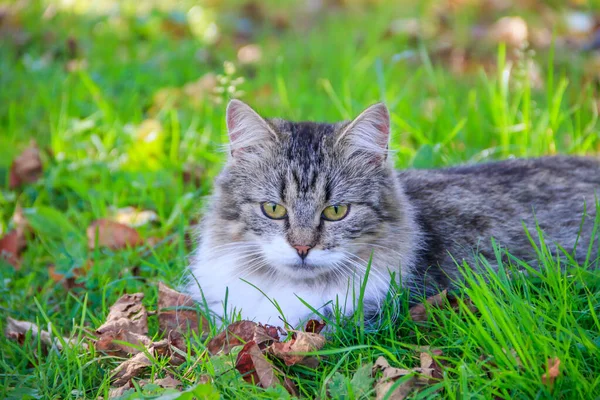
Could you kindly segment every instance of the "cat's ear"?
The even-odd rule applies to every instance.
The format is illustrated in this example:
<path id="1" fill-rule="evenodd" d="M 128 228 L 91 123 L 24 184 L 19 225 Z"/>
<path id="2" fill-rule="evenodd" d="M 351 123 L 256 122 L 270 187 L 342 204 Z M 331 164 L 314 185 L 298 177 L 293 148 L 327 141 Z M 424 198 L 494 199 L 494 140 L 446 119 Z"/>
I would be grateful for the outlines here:
<path id="1" fill-rule="evenodd" d="M 270 125 L 256 112 L 251 107 L 239 100 L 234 99 L 229 102 L 226 112 L 226 120 L 230 144 L 229 148 L 232 156 L 236 156 L 243 153 L 248 149 L 258 146 L 262 146 L 274 141 L 278 141 L 278 136 Z"/>
<path id="2" fill-rule="evenodd" d="M 388 153 L 388 145 L 390 134 L 390 122 L 389 111 L 384 103 L 377 103 L 366 109 L 351 122 L 341 130 L 335 145 L 342 145 L 350 155 L 360 153 L 372 158 L 373 161 L 385 161 Z"/>

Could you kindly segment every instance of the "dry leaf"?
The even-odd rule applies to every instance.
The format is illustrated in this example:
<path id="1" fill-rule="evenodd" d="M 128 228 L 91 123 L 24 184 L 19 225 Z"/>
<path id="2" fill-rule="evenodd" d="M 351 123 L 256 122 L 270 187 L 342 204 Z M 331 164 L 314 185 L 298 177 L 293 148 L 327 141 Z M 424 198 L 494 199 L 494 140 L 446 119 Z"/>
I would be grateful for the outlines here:
<path id="1" fill-rule="evenodd" d="M 382 377 L 375 383 L 376 400 L 384 399 L 395 383 L 396 380 L 412 373 L 410 370 L 394 368 L 390 366 L 388 362 L 384 357 L 380 356 L 374 365 L 373 370 L 374 375 L 378 370 L 382 370 Z M 414 389 L 412 378 L 397 387 L 393 391 L 389 396 L 388 399 L 393 400 L 401 400 L 407 397 Z"/>
<path id="2" fill-rule="evenodd" d="M 22 252 L 26 247 L 26 243 L 24 235 L 17 230 L 13 230 L 4 235 L 0 240 L 0 258 L 5 260 L 17 270 L 20 266 L 20 256 Z"/>
<path id="3" fill-rule="evenodd" d="M 93 250 L 97 244 L 100 247 L 106 247 L 115 250 L 136 246 L 143 244 L 143 241 L 138 232 L 134 229 L 126 225 L 106 219 L 100 219 L 93 222 L 87 229 L 88 247 Z"/>
<path id="4" fill-rule="evenodd" d="M 283 343 L 279 342 L 273 343 L 267 350 L 276 357 L 282 359 L 288 366 L 296 364 L 302 361 L 307 357 L 306 353 L 317 351 L 321 349 L 326 344 L 326 339 L 321 335 L 308 332 L 295 331 L 292 330 L 289 332 L 293 332 L 293 336 L 291 340 Z"/>
<path id="5" fill-rule="evenodd" d="M 159 281 L 158 310 L 158 318 L 160 330 L 167 334 L 173 330 L 180 332 L 185 332 L 190 329 L 198 332 L 200 319 L 203 331 L 206 332 L 209 330 L 209 325 L 207 320 L 196 309 L 194 300 L 189 296 L 178 292 L 168 287 Z"/>
<path id="6" fill-rule="evenodd" d="M 110 331 L 106 332 L 99 337 L 95 344 L 96 350 L 112 355 L 123 357 L 127 355 L 137 354 L 141 351 L 138 347 L 146 347 L 152 344 L 151 339 L 144 335 L 133 333 L 126 330 L 121 330 L 117 332 Z M 131 344 L 131 346 L 115 342 L 118 341 L 125 342 Z"/>
<path id="7" fill-rule="evenodd" d="M 279 380 L 275 375 L 275 371 L 273 367 L 265 357 L 259 347 L 254 341 L 249 341 L 243 348 L 238 355 L 236 362 L 236 368 L 242 375 L 244 380 L 250 383 L 253 383 L 263 388 L 274 387 L 280 384 Z"/>
<path id="8" fill-rule="evenodd" d="M 323 321 L 313 320 L 309 320 L 306 325 L 305 327 L 305 331 L 308 332 L 318 334 L 323 330 L 326 325 L 327 324 Z"/>
<path id="9" fill-rule="evenodd" d="M 143 372 L 145 368 L 151 365 L 151 363 L 146 352 L 140 352 L 124 362 L 115 368 L 112 374 L 113 384 L 117 386 L 122 386 Z M 146 349 L 152 355 L 154 355 L 154 348 L 152 345 Z"/>
<path id="10" fill-rule="evenodd" d="M 238 321 L 228 326 L 226 330 L 213 338 L 207 345 L 208 350 L 213 356 L 221 351 L 227 355 L 234 347 L 246 344 L 247 342 L 254 341 L 257 345 L 265 347 L 271 340 L 279 340 L 276 329 L 269 326 L 263 326 L 251 321 Z"/>
<path id="11" fill-rule="evenodd" d="M 176 388 L 183 385 L 182 384 L 179 380 L 178 380 L 170 376 L 167 376 L 167 377 L 155 380 L 154 383 L 159 386 L 163 388 Z"/>
<path id="12" fill-rule="evenodd" d="M 149 210 L 138 210 L 133 207 L 126 207 L 116 210 L 113 219 L 117 222 L 126 225 L 133 228 L 142 226 L 154 221 L 158 220 L 158 216 L 155 211 Z"/>
<path id="13" fill-rule="evenodd" d="M 158 379 L 155 379 L 153 383 L 163 388 L 176 388 L 182 386 L 182 383 L 178 380 L 169 375 L 167 377 Z M 142 387 L 150 383 L 152 383 L 148 380 L 141 380 L 137 383 Z"/>
<path id="14" fill-rule="evenodd" d="M 24 150 L 13 162 L 10 169 L 9 186 L 12 190 L 24 183 L 32 183 L 37 181 L 41 177 L 43 170 L 39 149 L 35 143 L 32 143 L 29 147 Z"/>
<path id="15" fill-rule="evenodd" d="M 24 238 L 25 233 L 29 230 L 29 223 L 26 218 L 22 208 L 18 203 L 12 217 L 12 222 L 15 226 L 15 230 Z"/>
<path id="16" fill-rule="evenodd" d="M 178 333 L 174 333 L 169 335 L 169 337 L 159 342 L 155 342 L 154 345 L 156 349 L 157 355 L 169 358 L 169 363 L 173 365 L 180 365 L 186 361 L 185 354 L 189 353 L 188 352 L 188 342 L 184 336 Z"/>
<path id="17" fill-rule="evenodd" d="M 442 366 L 434 357 L 442 356 L 443 353 L 441 349 L 428 349 L 428 351 L 420 352 L 420 366 L 424 371 L 431 370 L 433 378 L 438 379 L 443 379 Z"/>
<path id="18" fill-rule="evenodd" d="M 117 332 L 123 328 L 131 332 L 143 335 L 147 333 L 148 329 L 147 320 L 147 312 L 141 301 L 144 297 L 144 293 L 136 293 L 131 295 L 125 294 L 111 306 L 105 323 L 95 331 L 99 334 L 109 331 Z"/>
<path id="19" fill-rule="evenodd" d="M 82 288 L 86 286 L 82 283 L 77 283 L 76 280 L 81 277 L 86 276 L 91 269 L 93 265 L 93 261 L 88 260 L 84 266 L 80 268 L 74 268 L 72 271 L 72 276 L 67 277 L 62 273 L 56 271 L 56 267 L 52 265 L 48 267 L 48 272 L 50 279 L 57 283 L 62 283 L 62 284 L 66 290 L 70 290 L 76 287 Z"/>
<path id="20" fill-rule="evenodd" d="M 57 338 L 52 336 L 48 331 L 40 330 L 38 326 L 30 322 L 18 320 L 8 317 L 5 329 L 5 336 L 10 339 L 15 340 L 22 343 L 26 336 L 27 332 L 31 331 L 31 336 L 34 341 L 38 337 L 43 344 L 47 346 L 53 346 L 62 351 L 63 345 Z M 63 340 L 68 346 L 73 347 L 78 345 L 77 341 L 74 339 L 63 338 Z M 85 350 L 88 347 L 86 343 L 79 343 Z"/>
<path id="21" fill-rule="evenodd" d="M 124 385 L 116 388 L 113 388 L 109 389 L 108 396 L 109 399 L 121 397 L 125 392 L 133 387 L 130 381 L 127 381 Z"/>
<path id="22" fill-rule="evenodd" d="M 429 361 L 428 357 L 423 356 L 421 360 L 421 368 L 414 368 L 410 370 L 391 367 L 388 362 L 384 357 L 380 356 L 377 360 L 373 367 L 373 374 L 380 370 L 382 371 L 382 377 L 375 383 L 376 397 L 377 400 L 384 399 L 396 381 L 401 378 L 408 375 L 413 375 L 400 385 L 390 394 L 389 399 L 400 400 L 404 399 L 413 391 L 430 383 L 431 379 L 434 375 L 434 368 L 424 367 L 423 364 L 427 364 Z"/>
<path id="23" fill-rule="evenodd" d="M 559 369 L 561 361 L 558 357 L 554 357 L 547 360 L 547 372 L 543 374 L 541 378 L 543 383 L 551 388 L 556 380 L 560 373 L 560 369 Z"/>
<path id="24" fill-rule="evenodd" d="M 121 355 L 126 354 L 135 354 L 141 351 L 134 347 L 114 342 L 116 340 L 123 341 L 138 346 L 148 346 L 152 344 L 151 340 L 146 336 L 148 330 L 147 319 L 148 315 L 146 309 L 141 302 L 144 296 L 141 292 L 131 295 L 125 294 L 111 306 L 105 323 L 95 331 L 100 335 L 96 343 L 96 349 L 99 351 L 104 351 Z"/>
<path id="25" fill-rule="evenodd" d="M 410 316 L 413 321 L 418 322 L 427 321 L 428 318 L 427 313 L 427 307 L 422 303 L 414 306 L 410 308 L 409 312 Z M 432 306 L 438 307 L 446 301 L 447 297 L 447 289 L 439 293 L 426 299 L 426 303 Z"/>

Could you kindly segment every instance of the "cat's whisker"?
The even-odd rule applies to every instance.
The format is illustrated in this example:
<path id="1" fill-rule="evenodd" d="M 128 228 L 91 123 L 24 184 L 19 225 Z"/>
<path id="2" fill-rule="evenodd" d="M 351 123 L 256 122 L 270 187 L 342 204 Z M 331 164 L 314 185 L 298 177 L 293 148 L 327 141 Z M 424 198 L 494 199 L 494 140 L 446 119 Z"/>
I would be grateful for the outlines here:
<path id="1" fill-rule="evenodd" d="M 262 254 L 262 251 L 254 249 L 246 249 L 248 250 L 240 251 L 229 251 L 227 255 L 233 254 L 235 256 L 250 257 L 248 256 L 258 255 Z M 211 261 L 219 258 L 223 256 L 218 254 L 210 257 L 205 260 L 207 261 Z"/>
<path id="2" fill-rule="evenodd" d="M 345 251 L 342 252 L 347 261 L 353 262 L 355 266 L 359 267 L 363 273 L 366 273 L 366 266 L 368 263 L 361 258 L 357 256 L 352 253 Z M 370 273 L 376 278 L 380 280 L 382 284 L 386 284 L 388 282 L 383 276 L 383 274 L 376 269 L 371 267 Z M 353 257 L 357 259 L 362 262 L 361 264 L 349 257 Z"/>
<path id="3" fill-rule="evenodd" d="M 239 278 L 243 278 L 248 276 L 257 271 L 269 263 L 261 257 L 259 257 L 254 259 L 246 266 L 231 277 L 232 280 L 235 280 Z"/>
<path id="4" fill-rule="evenodd" d="M 259 248 L 260 246 L 255 243 L 247 242 L 230 242 L 232 243 L 228 243 L 216 246 L 211 248 L 211 253 L 217 251 L 219 251 L 223 249 L 236 248 L 242 249 L 243 248 Z"/>

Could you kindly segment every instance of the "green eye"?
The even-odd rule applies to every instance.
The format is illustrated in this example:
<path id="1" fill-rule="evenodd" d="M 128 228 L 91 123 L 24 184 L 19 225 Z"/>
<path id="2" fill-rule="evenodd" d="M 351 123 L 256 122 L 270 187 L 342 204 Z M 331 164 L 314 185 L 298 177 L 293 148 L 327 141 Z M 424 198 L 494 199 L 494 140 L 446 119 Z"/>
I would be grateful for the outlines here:
<path id="1" fill-rule="evenodd" d="M 348 205 L 333 205 L 325 208 L 322 213 L 322 218 L 328 221 L 337 221 L 341 220 L 348 214 L 350 206 Z"/>
<path id="2" fill-rule="evenodd" d="M 264 215 L 272 219 L 281 219 L 285 218 L 287 214 L 287 210 L 282 206 L 276 203 L 270 202 L 262 202 L 261 205 L 261 209 Z"/>

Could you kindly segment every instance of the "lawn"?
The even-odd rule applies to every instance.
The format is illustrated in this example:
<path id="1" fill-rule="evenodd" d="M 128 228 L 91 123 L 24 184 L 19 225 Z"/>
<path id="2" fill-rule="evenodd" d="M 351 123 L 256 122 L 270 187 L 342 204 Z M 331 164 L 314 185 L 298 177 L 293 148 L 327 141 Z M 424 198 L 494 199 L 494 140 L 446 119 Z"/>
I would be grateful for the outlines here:
<path id="1" fill-rule="evenodd" d="M 0 259 L 0 329 L 6 330 L 9 318 L 37 323 L 41 328 L 88 345 L 64 343 L 50 347 L 28 334 L 16 340 L 0 334 L 0 398 L 109 398 L 112 370 L 124 360 L 95 350 L 91 342 L 113 303 L 123 295 L 142 292 L 145 307 L 156 311 L 159 281 L 177 289 L 184 279 L 193 229 L 224 157 L 222 146 L 226 140 L 224 113 L 228 98 L 241 98 L 268 117 L 331 121 L 350 118 L 372 103 L 383 100 L 390 107 L 396 167 L 426 168 L 545 154 L 599 154 L 600 55 L 589 48 L 600 10 L 584 2 L 468 0 L 438 1 L 331 0 L 315 1 L 241 1 L 19 0 L 0 5 L 0 238 L 24 225 L 27 246 L 17 260 Z M 420 353 L 433 352 L 440 374 L 410 393 L 411 398 L 600 398 L 600 272 L 532 246 L 542 264 L 539 273 L 517 259 L 487 281 L 465 269 L 466 286 L 452 295 L 459 300 L 427 307 L 427 321 L 411 319 L 404 292 L 384 306 L 382 326 L 375 330 L 362 323 L 360 314 L 347 321 L 330 321 L 317 366 L 287 365 L 275 358 L 269 360 L 295 384 L 299 398 L 374 398 L 381 373 L 372 377 L 371 367 L 381 355 L 394 367 L 410 370 L 420 366 Z M 265 389 L 244 381 L 234 366 L 238 347 L 232 354 L 210 356 L 205 345 L 222 328 L 212 323 L 206 335 L 187 335 L 183 363 L 177 366 L 158 356 L 138 375 L 122 398 L 289 398 L 282 385 Z M 126 207 L 153 212 L 149 221 L 135 228 L 141 237 L 123 249 L 89 244 L 86 232 L 93 220 L 127 218 Z M 11 185 L 11 164 L 35 140 L 44 167 L 40 177 L 19 185 Z M 176 389 L 163 389 L 156 380 L 170 376 L 181 382 Z M 149 317 L 150 338 L 162 340 L 155 315 Z M 417 378 L 410 374 L 395 381 L 392 391 Z"/>

